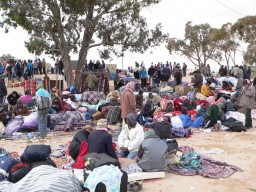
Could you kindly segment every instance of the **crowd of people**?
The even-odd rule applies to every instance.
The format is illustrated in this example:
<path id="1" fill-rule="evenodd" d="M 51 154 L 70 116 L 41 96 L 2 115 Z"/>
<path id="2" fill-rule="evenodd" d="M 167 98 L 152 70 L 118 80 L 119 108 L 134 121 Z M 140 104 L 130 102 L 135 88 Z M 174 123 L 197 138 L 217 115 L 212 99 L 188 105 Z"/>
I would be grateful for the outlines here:
<path id="1" fill-rule="evenodd" d="M 229 81 L 225 81 L 221 82 L 221 90 L 235 92 L 232 96 L 227 94 L 220 94 L 212 84 L 218 85 L 218 81 L 211 77 L 211 71 L 210 66 L 203 66 L 202 69 L 193 71 L 193 76 L 191 96 L 184 96 L 171 93 L 172 97 L 169 94 L 161 95 L 146 90 L 149 85 L 157 89 L 164 88 L 170 85 L 170 81 L 173 75 L 174 82 L 172 86 L 182 86 L 182 77 L 187 76 L 187 65 L 184 63 L 182 67 L 177 63 L 168 62 L 164 64 L 151 65 L 147 71 L 144 65 L 135 64 L 135 68 L 130 67 L 129 72 L 134 74 L 135 81 L 131 81 L 127 83 L 122 81 L 117 70 L 114 76 L 115 91 L 119 96 L 118 105 L 121 109 L 121 118 L 122 120 L 121 131 L 116 141 L 113 145 L 112 131 L 108 127 L 108 121 L 105 117 L 97 119 L 96 126 L 90 125 L 86 125 L 80 130 L 76 132 L 68 148 L 70 156 L 76 161 L 81 153 L 81 146 L 86 146 L 87 153 L 104 153 L 117 160 L 122 157 L 135 160 L 140 168 L 145 172 L 156 171 L 165 171 L 168 169 L 166 161 L 168 146 L 167 139 L 172 139 L 173 135 L 169 133 L 172 128 L 173 134 L 177 137 L 184 133 L 186 137 L 191 127 L 196 128 L 202 127 L 204 129 L 210 128 L 213 131 L 219 131 L 220 127 L 218 121 L 226 122 L 225 113 L 243 107 L 245 108 L 245 128 L 248 129 L 252 127 L 252 123 L 251 110 L 254 106 L 256 79 L 253 84 L 250 79 L 250 68 L 234 66 L 228 73 L 222 65 L 219 71 L 219 76 L 231 76 L 237 81 L 236 85 Z M 86 119 L 86 113 L 72 107 L 62 95 L 62 90 L 52 90 L 53 93 L 49 93 L 42 86 L 38 86 L 35 98 L 30 97 L 28 90 L 22 97 L 15 90 L 7 96 L 7 92 L 3 76 L 3 74 L 0 79 L 0 103 L 3 106 L 0 111 L 0 117 L 5 126 L 7 125 L 11 118 L 17 116 L 27 116 L 30 114 L 29 107 L 30 102 L 35 101 L 37 108 L 38 120 L 38 129 L 40 138 L 45 140 L 48 128 L 53 129 L 51 122 L 53 115 L 61 114 L 60 120 L 65 120 L 67 112 L 79 122 Z M 9 62 L 5 64 L 4 69 L 12 81 L 12 74 L 6 69 L 10 66 L 14 69 L 15 77 L 18 78 L 17 72 L 23 73 L 28 70 L 28 77 L 46 72 L 41 61 L 37 60 L 33 62 L 29 60 L 28 63 L 16 61 Z M 95 92 L 95 87 L 97 87 L 97 79 L 93 71 L 106 69 L 104 61 L 100 62 L 95 62 L 91 61 L 87 64 L 86 62 L 84 70 L 89 72 L 86 81 L 89 91 Z M 58 64 L 56 73 L 63 74 L 63 62 L 60 66 L 61 59 Z M 167 130 L 165 126 L 155 129 L 156 124 L 160 122 L 164 122 L 168 123 Z M 71 88 L 68 88 L 69 94 L 74 96 Z M 3 104 L 5 95 L 7 98 L 7 103 Z M 164 139 L 161 134 L 168 134 Z M 111 98 L 108 100 L 112 108 Z M 198 94 L 205 99 L 198 98 Z M 101 107 L 107 106 L 105 102 Z M 162 131 L 159 135 L 159 128 Z M 17 67 L 18 64 L 22 70 Z M 66 129 L 67 132 L 72 129 Z M 89 106 L 86 110 L 90 110 Z M 170 116 L 163 116 L 167 114 Z M 98 112 L 100 107 L 97 108 Z"/>

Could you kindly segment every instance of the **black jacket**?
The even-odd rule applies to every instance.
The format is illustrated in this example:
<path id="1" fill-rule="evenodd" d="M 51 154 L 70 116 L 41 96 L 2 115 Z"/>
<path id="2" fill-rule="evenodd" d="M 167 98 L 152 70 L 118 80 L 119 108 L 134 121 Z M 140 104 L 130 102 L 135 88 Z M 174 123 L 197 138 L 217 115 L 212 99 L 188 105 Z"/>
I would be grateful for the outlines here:
<path id="1" fill-rule="evenodd" d="M 150 67 L 148 70 L 148 75 L 152 76 L 154 74 L 155 70 L 155 68 L 154 67 Z"/>
<path id="2" fill-rule="evenodd" d="M 7 90 L 5 84 L 4 79 L 0 77 L 0 97 L 2 97 L 7 95 Z"/>
<path id="3" fill-rule="evenodd" d="M 107 132 L 103 130 L 96 130 L 90 134 L 89 137 L 88 141 L 89 149 L 89 153 L 93 152 L 98 153 L 104 153 L 116 159 L 118 159 L 113 146 L 112 143 L 112 139 L 111 135 Z"/>
<path id="4" fill-rule="evenodd" d="M 80 146 L 83 141 L 88 141 L 88 138 L 90 133 L 83 129 L 81 130 L 79 130 L 74 136 L 70 144 L 69 149 L 70 155 L 75 161 L 78 156 L 80 151 Z"/>

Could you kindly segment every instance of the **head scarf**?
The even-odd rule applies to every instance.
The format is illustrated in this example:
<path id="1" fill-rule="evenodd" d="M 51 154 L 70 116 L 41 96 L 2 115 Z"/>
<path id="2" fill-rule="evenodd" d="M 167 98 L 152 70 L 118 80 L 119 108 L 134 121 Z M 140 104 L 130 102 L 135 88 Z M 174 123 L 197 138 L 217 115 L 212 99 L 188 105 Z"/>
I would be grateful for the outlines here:
<path id="1" fill-rule="evenodd" d="M 41 97 L 39 96 L 44 97 L 46 97 L 51 98 L 51 97 L 48 91 L 47 92 L 44 88 L 40 88 L 36 93 L 36 97 Z"/>
<path id="2" fill-rule="evenodd" d="M 155 134 L 155 133 L 154 129 L 147 129 L 149 130 L 145 131 L 144 136 L 145 139 L 151 136 L 154 136 Z"/>
<path id="3" fill-rule="evenodd" d="M 127 90 L 133 93 L 134 91 L 135 83 L 136 82 L 132 81 L 130 82 L 126 85 L 125 91 L 126 90 Z"/>
<path id="4" fill-rule="evenodd" d="M 206 99 L 206 100 L 210 105 L 215 103 L 215 99 L 214 96 L 211 96 Z"/>

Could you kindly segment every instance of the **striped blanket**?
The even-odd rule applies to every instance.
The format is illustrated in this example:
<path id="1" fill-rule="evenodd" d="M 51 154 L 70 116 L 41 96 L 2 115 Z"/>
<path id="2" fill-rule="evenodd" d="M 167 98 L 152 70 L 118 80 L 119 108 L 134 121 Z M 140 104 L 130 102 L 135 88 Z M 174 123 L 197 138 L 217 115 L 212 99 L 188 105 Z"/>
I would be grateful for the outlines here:
<path id="1" fill-rule="evenodd" d="M 68 192 L 66 191 L 75 192 L 81 192 L 83 191 L 79 182 L 77 178 L 69 171 L 52 167 L 47 165 L 42 165 L 31 170 L 23 179 L 16 183 L 12 183 L 8 181 L 5 181 L 1 182 L 0 189 L 1 192 L 21 192 L 30 191 L 37 192 L 41 191 L 54 192 Z"/>

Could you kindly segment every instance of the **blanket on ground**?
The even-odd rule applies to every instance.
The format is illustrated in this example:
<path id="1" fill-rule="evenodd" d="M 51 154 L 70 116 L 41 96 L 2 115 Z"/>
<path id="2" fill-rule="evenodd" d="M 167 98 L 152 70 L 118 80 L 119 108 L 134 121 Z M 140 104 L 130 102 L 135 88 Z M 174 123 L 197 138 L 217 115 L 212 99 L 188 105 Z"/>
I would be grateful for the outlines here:
<path id="1" fill-rule="evenodd" d="M 228 163 L 213 160 L 213 159 L 198 154 L 194 152 L 193 148 L 191 148 L 187 146 L 183 147 L 179 147 L 179 151 L 183 152 L 183 155 L 181 159 L 179 164 L 169 166 L 169 172 L 180 175 L 188 176 L 199 175 L 206 177 L 217 179 L 220 178 L 225 178 L 229 177 L 238 171 L 243 171 L 243 170 L 235 166 L 227 164 Z"/>
<path id="2" fill-rule="evenodd" d="M 83 191 L 78 180 L 71 172 L 46 165 L 42 165 L 31 170 L 23 179 L 16 183 L 12 183 L 8 181 L 5 181 L 1 182 L 0 189 L 1 192 L 8 192 L 13 191 L 11 192 L 28 191 L 54 191 L 63 192 L 70 191 L 75 192 L 79 192 Z"/>

